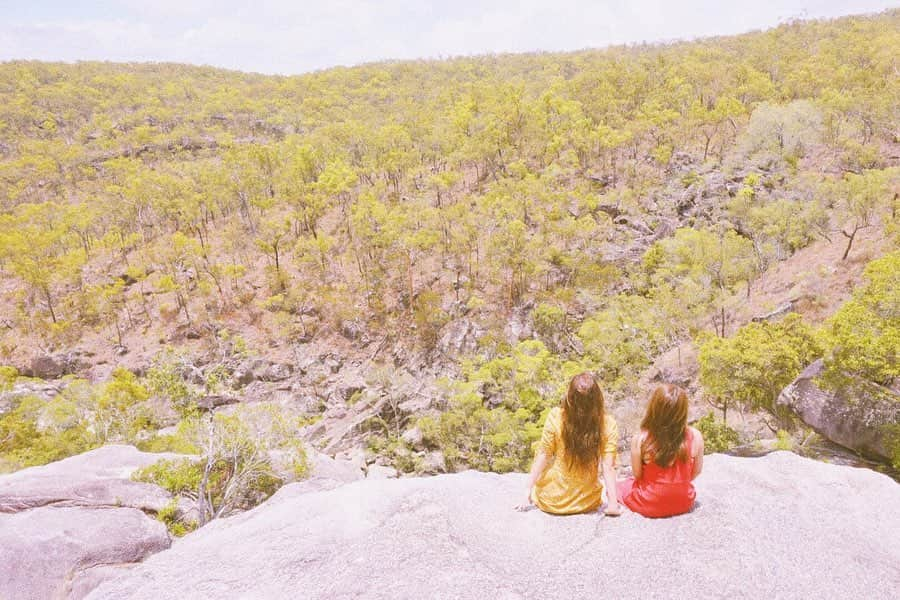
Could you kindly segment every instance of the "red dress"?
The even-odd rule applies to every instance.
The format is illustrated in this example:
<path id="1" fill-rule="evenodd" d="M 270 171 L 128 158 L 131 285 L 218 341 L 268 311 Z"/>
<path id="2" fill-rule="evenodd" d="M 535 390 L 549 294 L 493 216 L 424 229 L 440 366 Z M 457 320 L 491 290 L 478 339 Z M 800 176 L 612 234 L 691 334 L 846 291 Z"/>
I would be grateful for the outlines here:
<path id="1" fill-rule="evenodd" d="M 689 512 L 693 507 L 696 494 L 692 481 L 694 461 L 692 451 L 692 430 L 686 427 L 685 442 L 689 458 L 680 461 L 676 460 L 669 467 L 661 467 L 651 460 L 643 465 L 641 478 L 636 481 L 633 477 L 618 483 L 617 488 L 620 501 L 633 511 L 648 517 L 667 517 Z"/>

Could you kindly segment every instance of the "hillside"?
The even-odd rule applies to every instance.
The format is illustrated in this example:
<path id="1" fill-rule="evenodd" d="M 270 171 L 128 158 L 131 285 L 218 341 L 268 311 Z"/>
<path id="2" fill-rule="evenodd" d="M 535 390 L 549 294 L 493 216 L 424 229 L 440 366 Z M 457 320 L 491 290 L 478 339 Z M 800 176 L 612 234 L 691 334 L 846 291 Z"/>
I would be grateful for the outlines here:
<path id="1" fill-rule="evenodd" d="M 469 468 L 502 472 L 526 469 L 543 420 L 572 373 L 595 371 L 627 443 L 652 385 L 673 380 L 692 390 L 692 419 L 715 408 L 744 444 L 784 434 L 805 442 L 809 433 L 774 404 L 780 392 L 812 362 L 823 357 L 828 377 L 860 377 L 895 395 L 898 387 L 898 248 L 900 10 L 877 15 L 791 23 L 763 32 L 691 42 L 589 51 L 374 64 L 290 77 L 261 76 L 186 65 L 12 62 L 0 64 L 0 469 L 11 472 L 112 443 L 197 455 L 224 475 L 224 447 L 236 451 L 254 489 L 228 498 L 223 480 L 208 511 L 219 516 L 250 507 L 285 483 L 305 476 L 312 448 L 353 460 L 366 470 L 428 474 Z M 884 436 L 900 435 L 900 424 L 887 422 Z M 728 433 L 718 416 L 708 426 Z"/>

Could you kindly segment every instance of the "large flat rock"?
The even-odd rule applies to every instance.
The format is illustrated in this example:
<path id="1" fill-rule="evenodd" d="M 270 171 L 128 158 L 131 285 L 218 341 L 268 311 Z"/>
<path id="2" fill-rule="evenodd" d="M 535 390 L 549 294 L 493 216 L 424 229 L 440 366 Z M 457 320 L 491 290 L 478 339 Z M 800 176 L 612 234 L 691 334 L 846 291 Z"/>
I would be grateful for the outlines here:
<path id="1" fill-rule="evenodd" d="M 12 600 L 43 600 L 72 597 L 72 584 L 82 572 L 101 565 L 111 565 L 140 561 L 147 555 L 169 548 L 170 540 L 164 524 L 133 508 L 94 509 L 75 507 L 41 507 L 13 514 L 0 514 L 0 598 Z"/>
<path id="2" fill-rule="evenodd" d="M 321 492 L 299 485 L 286 486 L 268 502 L 248 513 L 214 523 L 93 590 L 90 599 L 313 598 L 604 598 L 895 598 L 900 585 L 900 486 L 888 477 L 866 470 L 823 464 L 780 451 L 761 458 L 707 456 L 705 471 L 697 482 L 699 506 L 690 514 L 654 521 L 629 513 L 615 520 L 597 513 L 566 517 L 511 510 L 523 493 L 525 476 L 467 473 L 418 479 L 364 480 Z"/>
<path id="3" fill-rule="evenodd" d="M 169 547 L 170 539 L 164 525 L 151 516 L 171 502 L 172 497 L 166 490 L 154 485 L 131 481 L 130 476 L 136 469 L 178 455 L 145 453 L 131 446 L 109 445 L 53 463 L 0 476 L 0 600 L 64 598 L 80 598 L 105 577 L 119 572 L 118 567 L 142 560 L 146 556 Z M 190 503 L 182 500 L 178 508 L 188 511 Z"/>

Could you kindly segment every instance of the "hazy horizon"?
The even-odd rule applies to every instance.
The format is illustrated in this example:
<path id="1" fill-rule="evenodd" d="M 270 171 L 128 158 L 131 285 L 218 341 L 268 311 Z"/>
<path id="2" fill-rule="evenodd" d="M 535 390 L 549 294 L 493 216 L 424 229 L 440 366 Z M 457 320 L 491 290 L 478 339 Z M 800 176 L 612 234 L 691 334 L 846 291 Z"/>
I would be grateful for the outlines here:
<path id="1" fill-rule="evenodd" d="M 149 4 L 135 0 L 74 3 L 55 1 L 25 3 L 0 0 L 0 61 L 17 60 L 143 62 L 175 62 L 266 74 L 295 75 L 328 68 L 389 60 L 437 59 L 497 53 L 561 52 L 623 44 L 658 43 L 740 33 L 772 27 L 787 20 L 826 18 L 884 11 L 900 3 L 881 0 L 864 0 L 849 4 L 832 0 L 782 0 L 730 7 L 705 0 L 671 3 L 655 0 L 597 2 L 563 0 L 552 7 L 538 0 L 444 3 L 403 0 L 382 3 L 354 0 L 320 3 L 260 0 L 251 6 L 231 0 L 161 1 Z"/>

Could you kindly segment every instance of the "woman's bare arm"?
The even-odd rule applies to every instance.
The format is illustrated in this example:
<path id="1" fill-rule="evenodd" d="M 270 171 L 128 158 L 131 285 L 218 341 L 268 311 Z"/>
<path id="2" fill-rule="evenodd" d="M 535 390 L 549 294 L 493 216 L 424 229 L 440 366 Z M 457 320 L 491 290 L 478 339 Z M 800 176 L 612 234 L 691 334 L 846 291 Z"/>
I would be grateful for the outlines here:
<path id="1" fill-rule="evenodd" d="M 703 465 L 704 451 L 705 444 L 701 433 L 697 429 L 692 427 L 693 439 L 692 449 L 693 463 L 692 480 L 696 478 L 701 473 Z"/>
<path id="2" fill-rule="evenodd" d="M 631 439 L 631 451 L 630 453 L 633 476 L 636 480 L 641 479 L 643 463 L 641 453 L 641 446 L 644 432 L 640 431 Z"/>
<path id="3" fill-rule="evenodd" d="M 607 497 L 607 507 L 604 514 L 611 516 L 618 516 L 622 513 L 618 502 L 616 481 L 615 458 L 615 454 L 605 454 L 602 458 L 602 466 L 603 476 Z"/>
<path id="4" fill-rule="evenodd" d="M 515 507 L 518 510 L 525 510 L 532 505 L 531 492 L 534 486 L 552 462 L 550 457 L 543 451 L 538 451 L 534 459 L 529 475 L 526 493 L 526 500 Z"/>

